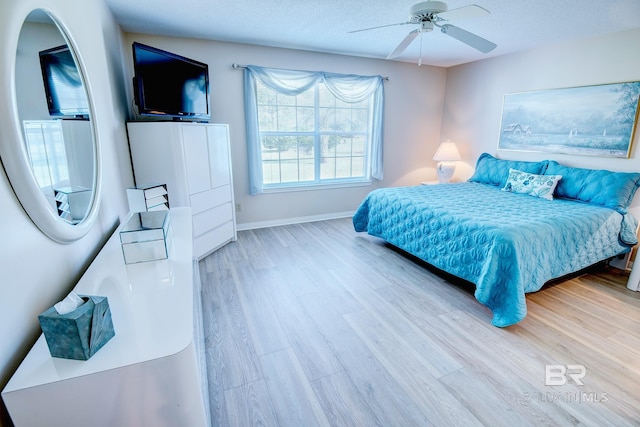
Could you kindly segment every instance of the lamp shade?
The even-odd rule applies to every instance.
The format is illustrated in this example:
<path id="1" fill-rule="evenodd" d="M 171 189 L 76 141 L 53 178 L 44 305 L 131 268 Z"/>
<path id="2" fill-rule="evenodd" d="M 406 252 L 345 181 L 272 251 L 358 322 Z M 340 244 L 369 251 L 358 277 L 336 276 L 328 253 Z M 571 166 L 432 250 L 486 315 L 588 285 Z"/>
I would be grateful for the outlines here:
<path id="1" fill-rule="evenodd" d="M 462 159 L 455 143 L 447 139 L 446 141 L 441 143 L 432 160 L 441 161 L 458 161 Z"/>

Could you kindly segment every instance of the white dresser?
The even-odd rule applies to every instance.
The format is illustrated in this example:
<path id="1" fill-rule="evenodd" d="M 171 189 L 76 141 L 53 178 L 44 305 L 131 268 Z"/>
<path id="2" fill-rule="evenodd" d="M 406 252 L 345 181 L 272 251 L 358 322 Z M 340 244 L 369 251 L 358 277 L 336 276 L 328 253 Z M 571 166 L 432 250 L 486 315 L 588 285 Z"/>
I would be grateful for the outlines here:
<path id="1" fill-rule="evenodd" d="M 51 357 L 44 336 L 40 337 L 2 392 L 3 399 L 16 427 L 44 426 L 55 427 L 96 426 L 131 426 L 209 426 L 208 396 L 203 354 L 202 317 L 198 271 L 192 255 L 191 211 L 187 208 L 175 208 L 170 210 L 173 240 L 169 259 L 125 265 L 119 238 L 119 228 L 111 237 L 74 289 L 76 293 L 108 297 L 115 332 L 115 336 L 87 361 L 56 358 Z"/>
<path id="2" fill-rule="evenodd" d="M 237 239 L 229 140 L 229 130 L 227 124 L 206 124 L 186 122 L 129 122 L 127 126 L 136 185 L 143 186 L 166 183 L 170 206 L 188 206 L 192 208 L 193 224 L 194 251 L 196 258 L 200 259 L 227 243 Z"/>

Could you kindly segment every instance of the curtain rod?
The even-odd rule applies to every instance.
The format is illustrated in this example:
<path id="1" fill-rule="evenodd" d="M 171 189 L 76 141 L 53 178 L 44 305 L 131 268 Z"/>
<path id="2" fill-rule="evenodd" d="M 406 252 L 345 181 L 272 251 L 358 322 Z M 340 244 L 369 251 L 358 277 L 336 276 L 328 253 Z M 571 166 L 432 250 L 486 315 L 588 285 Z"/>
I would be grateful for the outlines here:
<path id="1" fill-rule="evenodd" d="M 232 63 L 232 68 L 237 69 L 243 69 L 248 68 L 246 67 L 248 66 L 235 63 Z M 386 81 L 389 81 L 389 77 L 387 76 L 385 76 L 381 78 Z"/>

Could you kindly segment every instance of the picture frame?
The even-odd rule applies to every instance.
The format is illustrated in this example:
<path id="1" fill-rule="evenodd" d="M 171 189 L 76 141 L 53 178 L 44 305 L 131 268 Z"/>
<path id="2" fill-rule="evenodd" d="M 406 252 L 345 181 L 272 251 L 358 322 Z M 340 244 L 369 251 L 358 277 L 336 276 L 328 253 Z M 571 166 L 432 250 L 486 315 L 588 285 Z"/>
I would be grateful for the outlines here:
<path id="1" fill-rule="evenodd" d="M 621 158 L 629 158 L 638 116 L 640 97 L 640 81 L 564 88 L 508 94 L 504 94 L 498 150 L 526 151 Z"/>

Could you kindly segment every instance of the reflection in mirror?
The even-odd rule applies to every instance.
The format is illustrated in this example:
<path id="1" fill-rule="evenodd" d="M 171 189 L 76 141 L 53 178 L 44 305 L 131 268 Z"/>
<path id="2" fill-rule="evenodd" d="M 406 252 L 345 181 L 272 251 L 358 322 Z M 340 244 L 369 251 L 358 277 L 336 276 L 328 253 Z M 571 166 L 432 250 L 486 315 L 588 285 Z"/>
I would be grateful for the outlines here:
<path id="1" fill-rule="evenodd" d="M 34 179 L 47 200 L 48 208 L 64 222 L 75 225 L 85 220 L 92 206 L 96 179 L 96 146 L 93 136 L 87 92 L 74 53 L 64 35 L 51 17 L 43 11 L 37 10 L 30 13 L 22 27 L 18 42 L 15 71 L 16 97 L 19 122 L 22 128 L 25 149 Z"/>

